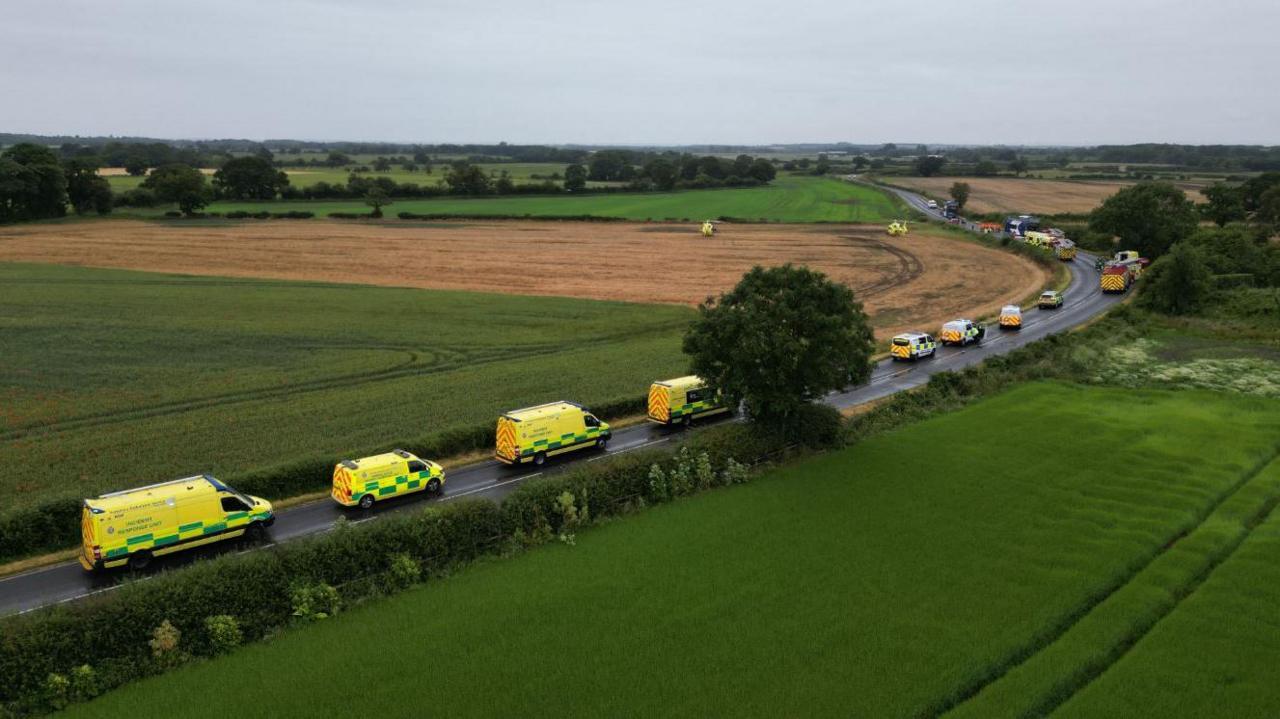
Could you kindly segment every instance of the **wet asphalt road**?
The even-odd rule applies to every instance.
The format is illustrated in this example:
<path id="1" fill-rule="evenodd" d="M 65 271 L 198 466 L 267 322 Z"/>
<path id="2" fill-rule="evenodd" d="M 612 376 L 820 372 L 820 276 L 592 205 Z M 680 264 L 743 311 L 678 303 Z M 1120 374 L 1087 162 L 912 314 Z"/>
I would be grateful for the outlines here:
<path id="1" fill-rule="evenodd" d="M 617 430 L 605 451 L 590 449 L 551 459 L 541 468 L 511 468 L 492 460 L 447 471 L 447 486 L 440 498 L 417 494 L 380 503 L 368 511 L 343 509 L 327 498 L 281 510 L 269 534 L 272 544 L 327 531 L 340 516 L 355 521 L 373 521 L 385 514 L 423 506 L 427 502 L 447 502 L 470 496 L 500 501 L 522 483 L 555 473 L 576 463 L 669 443 L 683 433 L 647 423 Z M 868 383 L 824 398 L 826 402 L 838 408 L 848 408 L 924 384 L 936 372 L 959 370 L 1051 334 L 1074 328 L 1101 313 L 1124 297 L 1101 294 L 1092 255 L 1081 252 L 1069 266 L 1072 276 L 1063 308 L 1055 310 L 1026 310 L 1021 331 L 1004 331 L 990 326 L 982 343 L 962 348 L 941 347 L 935 356 L 910 363 L 885 360 L 876 365 Z M 127 572 L 89 574 L 76 562 L 67 562 L 0 579 L 0 615 L 27 611 L 112 590 L 131 575 Z M 147 577 L 220 552 L 245 550 L 228 541 L 222 546 L 207 547 L 155 559 Z M 892 190 L 933 219 L 943 221 L 918 196 L 902 191 Z"/>

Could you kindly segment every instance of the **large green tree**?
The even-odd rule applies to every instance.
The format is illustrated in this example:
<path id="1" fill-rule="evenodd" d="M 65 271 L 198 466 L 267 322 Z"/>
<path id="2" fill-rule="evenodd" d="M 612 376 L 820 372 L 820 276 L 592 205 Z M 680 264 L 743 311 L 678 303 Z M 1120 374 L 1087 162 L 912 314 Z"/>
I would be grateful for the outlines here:
<path id="1" fill-rule="evenodd" d="M 914 165 L 914 169 L 916 174 L 923 177 L 929 177 L 938 174 L 947 161 L 946 158 L 935 155 L 924 155 L 917 158 Z"/>
<path id="2" fill-rule="evenodd" d="M 587 180 L 587 172 L 585 167 L 580 164 L 575 163 L 567 166 L 564 173 L 564 190 L 571 192 L 579 192 L 585 189 Z"/>
<path id="3" fill-rule="evenodd" d="M 77 214 L 85 214 L 92 210 L 100 214 L 107 214 L 112 210 L 113 194 L 107 179 L 99 175 L 97 162 L 89 158 L 74 158 L 65 161 L 63 164 L 67 182 L 67 196 Z"/>
<path id="4" fill-rule="evenodd" d="M 646 163 L 643 170 L 644 175 L 653 181 L 655 188 L 662 190 L 670 190 L 674 188 L 679 177 L 676 166 L 670 161 L 664 158 L 655 158 Z"/>
<path id="5" fill-rule="evenodd" d="M 481 167 L 465 161 L 457 161 L 452 164 L 445 178 L 452 194 L 465 195 L 481 195 L 490 194 L 492 190 L 490 178 Z"/>
<path id="6" fill-rule="evenodd" d="M 1208 219 L 1214 222 L 1220 227 L 1224 227 L 1231 222 L 1244 220 L 1246 216 L 1242 188 L 1221 183 L 1216 183 L 1208 187 L 1200 189 L 1200 193 L 1206 198 L 1206 202 L 1201 209 L 1202 214 Z"/>
<path id="7" fill-rule="evenodd" d="M 28 143 L 13 145 L 0 154 L 0 222 L 11 222 L 64 216 L 66 212 L 66 178 L 57 154 L 47 147 Z"/>
<path id="8" fill-rule="evenodd" d="M 868 379 L 873 336 L 867 316 L 849 288 L 811 269 L 789 265 L 766 269 L 758 266 L 749 271 L 731 291 L 703 303 L 682 344 L 691 359 L 691 370 L 721 390 L 732 404 L 743 403 L 752 419 L 768 424 L 786 426 L 801 410 L 803 406 L 832 390 Z"/>
<path id="9" fill-rule="evenodd" d="M 1212 292 L 1212 275 L 1199 248 L 1188 242 L 1181 242 L 1174 245 L 1168 253 L 1152 265 L 1144 275 L 1139 303 L 1150 309 L 1169 314 L 1178 315 L 1192 314 L 1203 307 Z"/>
<path id="10" fill-rule="evenodd" d="M 207 205 L 209 192 L 204 174 L 197 169 L 184 164 L 170 164 L 155 168 L 139 186 L 152 190 L 161 202 L 176 203 L 181 211 L 189 217 Z"/>
<path id="11" fill-rule="evenodd" d="M 753 178 L 763 183 L 771 182 L 776 176 L 776 168 L 771 162 L 763 158 L 758 158 L 752 161 L 748 169 L 748 175 Z"/>
<path id="12" fill-rule="evenodd" d="M 245 156 L 228 160 L 213 176 L 213 186 L 225 197 L 238 200 L 272 200 L 285 188 L 289 186 L 288 174 L 276 168 L 272 162 L 260 156 Z"/>
<path id="13" fill-rule="evenodd" d="M 949 194 L 956 202 L 959 208 L 963 209 L 966 204 L 971 192 L 970 184 L 963 182 L 954 182 L 949 190 Z"/>
<path id="14" fill-rule="evenodd" d="M 1121 190 L 1110 197 L 1091 213 L 1089 223 L 1090 230 L 1118 237 L 1125 249 L 1134 249 L 1144 256 L 1154 260 L 1167 252 L 1177 242 L 1189 236 L 1197 228 L 1198 216 L 1193 204 L 1180 189 L 1170 183 L 1158 182 L 1144 182 Z"/>

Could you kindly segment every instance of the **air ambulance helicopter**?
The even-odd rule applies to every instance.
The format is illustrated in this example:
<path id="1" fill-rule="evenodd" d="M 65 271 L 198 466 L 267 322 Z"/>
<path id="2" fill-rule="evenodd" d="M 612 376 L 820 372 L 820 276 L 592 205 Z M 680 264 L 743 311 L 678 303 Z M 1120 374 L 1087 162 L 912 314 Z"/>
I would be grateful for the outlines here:
<path id="1" fill-rule="evenodd" d="M 908 234 L 909 230 L 906 220 L 896 220 L 889 224 L 886 231 L 889 236 L 904 236 Z"/>
<path id="2" fill-rule="evenodd" d="M 711 220 L 706 220 L 702 223 L 701 230 L 701 234 L 705 237 L 710 237 L 714 235 L 716 231 L 715 223 Z"/>

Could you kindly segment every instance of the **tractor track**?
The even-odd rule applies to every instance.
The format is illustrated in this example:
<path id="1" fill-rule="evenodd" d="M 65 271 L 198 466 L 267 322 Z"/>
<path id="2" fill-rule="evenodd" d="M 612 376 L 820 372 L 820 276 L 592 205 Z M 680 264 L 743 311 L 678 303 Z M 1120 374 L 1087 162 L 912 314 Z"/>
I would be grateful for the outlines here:
<path id="1" fill-rule="evenodd" d="M 839 235 L 839 237 L 861 248 L 886 252 L 898 261 L 897 269 L 890 275 L 871 283 L 853 288 L 859 297 L 864 298 L 877 295 L 915 280 L 922 276 L 926 267 L 916 255 L 904 249 L 878 239 L 848 235 Z"/>

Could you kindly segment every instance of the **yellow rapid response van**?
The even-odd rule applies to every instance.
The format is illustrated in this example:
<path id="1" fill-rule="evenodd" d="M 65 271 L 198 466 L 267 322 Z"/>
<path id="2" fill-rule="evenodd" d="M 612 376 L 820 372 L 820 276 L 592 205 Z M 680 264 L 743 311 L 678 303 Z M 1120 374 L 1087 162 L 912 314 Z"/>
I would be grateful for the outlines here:
<path id="1" fill-rule="evenodd" d="M 715 389 L 711 388 L 698 376 L 692 375 L 673 379 L 655 382 L 651 385 L 648 396 L 648 419 L 653 422 L 665 425 L 682 424 L 688 426 L 694 418 L 710 416 L 727 412 L 729 408 L 724 405 L 721 396 Z"/>
<path id="2" fill-rule="evenodd" d="M 272 505 L 265 500 L 240 493 L 207 474 L 103 495 L 94 499 L 85 499 L 82 508 L 82 529 L 83 549 L 79 561 L 88 570 L 111 568 L 126 564 L 139 569 L 147 565 L 153 557 L 244 535 L 260 538 L 274 521 Z"/>
<path id="3" fill-rule="evenodd" d="M 397 449 L 391 452 L 355 460 L 344 460 L 335 466 L 332 481 L 331 497 L 341 505 L 349 507 L 357 505 L 364 509 L 370 508 L 375 501 L 421 491 L 437 494 L 442 492 L 445 480 L 445 472 L 439 464 L 421 459 L 406 451 Z"/>
<path id="4" fill-rule="evenodd" d="M 495 458 L 507 464 L 517 465 L 528 462 L 541 466 L 549 457 L 589 447 L 604 448 L 611 435 L 610 425 L 601 421 L 580 405 L 565 400 L 508 412 L 499 418 L 496 429 L 496 445 Z"/>

